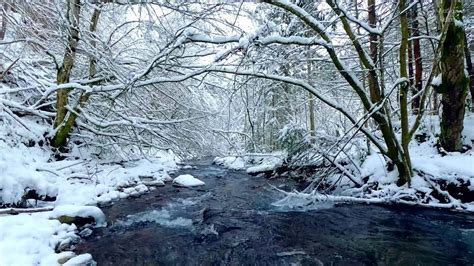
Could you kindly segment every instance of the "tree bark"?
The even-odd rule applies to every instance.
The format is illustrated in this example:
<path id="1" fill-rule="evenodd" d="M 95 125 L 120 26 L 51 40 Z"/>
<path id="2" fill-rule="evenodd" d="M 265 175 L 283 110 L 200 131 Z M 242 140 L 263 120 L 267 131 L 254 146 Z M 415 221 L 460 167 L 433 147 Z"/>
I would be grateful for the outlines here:
<path id="1" fill-rule="evenodd" d="M 0 20 L 0 40 L 2 40 L 4 39 L 7 27 L 7 23 L 6 14 L 8 7 L 7 3 L 0 1 L 1 6 L 2 10 Z"/>
<path id="2" fill-rule="evenodd" d="M 442 51 L 440 63 L 442 78 L 442 83 L 437 88 L 438 93 L 443 94 L 441 99 L 442 107 L 440 144 L 447 152 L 462 151 L 462 144 L 461 135 L 463 128 L 463 123 L 465 112 L 465 104 L 468 88 L 469 80 L 465 73 L 465 69 L 464 65 L 465 61 L 464 54 L 465 35 L 464 26 L 457 22 L 462 22 L 462 0 L 443 0 L 439 12 L 442 22 L 447 23 L 448 29 L 446 39 L 442 46 Z M 447 15 L 452 13 L 452 19 Z"/>
<path id="3" fill-rule="evenodd" d="M 311 138 L 311 142 L 314 142 L 315 132 L 315 127 L 314 100 L 314 96 L 312 93 L 308 93 L 308 98 L 309 125 L 309 129 Z M 310 80 L 312 73 L 312 64 L 310 60 L 307 61 L 307 74 L 308 82 L 310 82 Z M 310 49 L 308 49 L 308 53 L 307 55 L 308 59 L 310 59 Z"/>
<path id="4" fill-rule="evenodd" d="M 470 111 L 474 113 L 474 70 L 472 62 L 471 55 L 467 39 L 466 33 L 465 32 L 464 39 L 464 50 L 466 61 L 466 66 L 469 76 L 469 88 L 471 96 L 471 107 Z"/>
<path id="5" fill-rule="evenodd" d="M 74 63 L 79 37 L 79 33 L 78 29 L 79 25 L 80 9 L 80 0 L 68 0 L 67 7 L 67 16 L 69 24 L 68 31 L 69 35 L 66 49 L 62 64 L 57 71 L 57 85 L 64 84 L 69 82 Z M 65 88 L 61 89 L 58 89 L 56 97 L 56 117 L 53 125 L 56 132 L 51 142 L 52 146 L 57 148 L 65 146 L 68 134 L 68 133 L 61 129 L 64 125 L 67 112 L 68 101 L 68 96 L 70 89 Z"/>
<path id="6" fill-rule="evenodd" d="M 409 84 L 403 83 L 400 87 L 400 105 L 401 127 L 402 134 L 401 139 L 401 143 L 403 151 L 403 157 L 411 172 L 411 164 L 409 152 L 409 145 L 410 139 L 408 119 L 408 96 Z M 400 68 L 400 78 L 408 78 L 407 67 L 407 60 L 408 40 L 409 34 L 407 13 L 405 12 L 406 6 L 406 0 L 400 0 L 399 4 L 400 18 L 401 41 L 400 46 L 399 56 Z M 407 180 L 408 182 L 411 180 Z"/>
<path id="7" fill-rule="evenodd" d="M 58 147 L 62 146 L 66 144 L 66 140 L 70 133 L 79 113 L 80 113 L 82 108 L 88 100 L 90 96 L 90 93 L 82 92 L 79 97 L 78 101 L 74 108 L 74 112 L 69 112 L 62 125 L 57 131 L 55 136 L 54 141 L 57 141 Z M 94 39 L 93 33 L 96 31 L 101 10 L 99 9 L 95 9 L 92 15 L 91 22 L 89 29 L 91 41 L 91 46 L 96 48 L 96 42 Z M 89 78 L 93 78 L 96 74 L 97 70 L 96 69 L 97 61 L 94 56 L 91 56 L 89 60 Z"/>
<path id="8" fill-rule="evenodd" d="M 415 73 L 414 88 L 412 93 L 415 95 L 423 90 L 422 79 L 423 70 L 422 61 L 421 50 L 419 36 L 420 36 L 419 32 L 418 11 L 418 5 L 415 5 L 411 13 L 412 24 L 413 50 L 413 56 L 415 68 Z M 412 106 L 412 110 L 413 114 L 418 114 L 420 107 L 420 96 L 418 96 L 413 99 Z"/>
<path id="9" fill-rule="evenodd" d="M 377 86 L 376 82 L 377 82 L 373 75 L 368 75 L 368 81 L 370 96 L 372 102 L 376 102 L 380 100 L 381 94 Z M 371 33 L 370 32 L 369 37 L 370 44 L 369 45 L 370 56 L 375 65 L 377 64 L 378 50 L 377 48 L 378 44 L 378 35 Z M 368 21 L 370 26 L 375 28 L 377 22 L 375 0 L 367 0 L 368 8 Z"/>

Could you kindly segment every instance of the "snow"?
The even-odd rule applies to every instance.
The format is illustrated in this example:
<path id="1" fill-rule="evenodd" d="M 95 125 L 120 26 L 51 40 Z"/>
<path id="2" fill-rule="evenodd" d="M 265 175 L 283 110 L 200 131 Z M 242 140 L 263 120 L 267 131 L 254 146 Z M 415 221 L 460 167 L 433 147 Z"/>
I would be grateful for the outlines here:
<path id="1" fill-rule="evenodd" d="M 225 157 L 217 157 L 214 159 L 214 163 L 218 165 L 220 165 L 226 168 L 233 170 L 242 170 L 246 168 L 246 164 L 245 160 L 241 157 L 232 156 L 229 156 Z"/>
<path id="2" fill-rule="evenodd" d="M 39 194 L 53 196 L 57 194 L 57 187 L 54 183 L 56 178 L 50 174 L 43 171 L 35 171 L 39 168 L 41 169 L 45 164 L 48 159 L 47 153 L 41 150 L 28 148 L 23 145 L 17 148 L 12 148 L 7 143 L 0 140 L 0 168 L 1 177 L 0 180 L 0 203 L 5 202 L 7 203 L 20 201 L 22 196 L 25 192 L 25 188 L 35 189 Z"/>
<path id="3" fill-rule="evenodd" d="M 468 113 L 467 113 L 464 121 L 465 121 L 463 130 L 462 135 L 465 136 L 466 141 L 468 145 L 473 145 L 474 141 L 474 114 Z"/>
<path id="4" fill-rule="evenodd" d="M 55 203 L 38 201 L 38 207 L 54 207 L 53 211 L 28 214 L 10 215 L 0 215 L 0 265 L 59 265 L 58 260 L 64 261 L 77 255 L 73 252 L 68 251 L 56 253 L 56 247 L 66 248 L 80 239 L 75 225 L 61 224 L 56 218 L 62 215 L 85 217 L 93 217 L 96 221 L 96 226 L 106 226 L 105 216 L 96 205 L 146 193 L 149 189 L 147 185 L 160 185 L 172 180 L 168 173 L 178 169 L 177 164 L 178 160 L 172 152 L 157 151 L 154 157 L 123 162 L 118 162 L 94 159 L 89 150 L 76 148 L 72 153 L 72 158 L 61 161 L 50 160 L 53 156 L 49 147 L 36 145 L 28 147 L 21 142 L 32 139 L 38 142 L 48 129 L 34 118 L 22 117 L 25 127 L 12 123 L 0 123 L 0 132 L 9 138 L 0 138 L 0 205 L 15 204 L 22 200 L 25 191 L 33 189 L 40 195 L 57 196 Z M 68 261 L 69 265 L 80 265 L 91 257 L 87 254 Z M 28 201 L 28 207 L 34 207 L 35 201 Z M 26 127 L 36 132 L 27 131 Z"/>
<path id="5" fill-rule="evenodd" d="M 272 171 L 279 167 L 283 165 L 284 160 L 284 156 L 268 156 L 263 158 L 259 164 L 254 166 L 250 167 L 247 168 L 246 172 L 250 174 L 264 172 L 268 171 Z"/>
<path id="6" fill-rule="evenodd" d="M 433 79 L 431 83 L 434 86 L 440 86 L 442 83 L 442 74 L 440 74 L 435 77 Z"/>
<path id="7" fill-rule="evenodd" d="M 57 261 L 61 258 L 71 256 L 71 252 L 63 252 L 56 254 L 55 247 L 65 240 L 78 238 L 75 233 L 76 225 L 61 224 L 58 220 L 49 220 L 46 213 L 37 213 L 35 214 L 22 214 L 14 216 L 0 216 L 0 265 L 58 265 Z"/>
<path id="8" fill-rule="evenodd" d="M 205 184 L 204 182 L 198 179 L 191 175 L 187 174 L 183 175 L 180 175 L 173 180 L 173 184 L 176 184 L 180 186 L 189 187 L 200 186 Z"/>
<path id="9" fill-rule="evenodd" d="M 62 265 L 67 266 L 73 266 L 86 265 L 86 263 L 91 263 L 92 261 L 92 256 L 89 254 L 82 254 L 73 258 L 72 258 Z M 96 263 L 92 264 L 95 265 L 95 264 Z"/>
<path id="10" fill-rule="evenodd" d="M 279 167 L 282 166 L 287 156 L 288 156 L 286 152 L 277 151 L 267 154 L 248 154 L 244 156 L 236 156 L 216 157 L 213 162 L 216 164 L 232 170 L 245 170 L 249 173 L 256 173 L 270 171 L 274 170 Z"/>
<path id="11" fill-rule="evenodd" d="M 454 23 L 456 27 L 464 28 L 465 25 L 464 25 L 463 21 L 456 19 L 454 19 Z"/>
<path id="12" fill-rule="evenodd" d="M 364 185 L 359 189 L 352 184 L 339 179 L 339 174 L 326 177 L 327 185 L 334 185 L 336 189 L 328 195 L 322 194 L 318 191 L 310 189 L 300 192 L 285 192 L 286 196 L 273 204 L 277 209 L 295 211 L 318 209 L 330 206 L 322 203 L 347 202 L 372 203 L 400 203 L 411 205 L 451 209 L 455 209 L 465 212 L 472 212 L 474 208 L 473 202 L 462 202 L 451 195 L 437 183 L 460 184 L 469 184 L 465 189 L 474 190 L 474 150 L 471 149 L 463 153 L 455 152 L 440 154 L 437 149 L 436 144 L 439 131 L 439 120 L 438 116 L 427 115 L 417 133 L 427 133 L 427 141 L 419 143 L 416 139 L 412 141 L 409 147 L 414 175 L 411 179 L 410 185 L 397 186 L 398 174 L 396 170 L 388 171 L 385 157 L 373 150 L 370 155 L 363 157 L 359 166 L 360 177 L 365 180 Z M 474 136 L 474 116 L 467 112 L 464 123 L 463 136 L 465 144 L 472 147 Z M 351 156 L 356 156 L 357 152 L 350 151 Z M 446 200 L 440 201 L 439 197 L 443 197 Z M 354 161 L 359 160 L 354 157 Z"/>
<path id="13" fill-rule="evenodd" d="M 85 218 L 94 218 L 97 227 L 104 227 L 107 225 L 106 218 L 104 214 L 98 207 L 92 206 L 65 205 L 61 205 L 54 208 L 50 214 L 50 218 L 57 219 L 62 216 L 78 217 Z"/>
<path id="14" fill-rule="evenodd" d="M 327 52 L 317 51 L 318 55 L 336 54 L 342 58 L 351 58 L 338 46 L 345 41 L 325 31 L 334 31 L 301 7 L 289 1 L 282 0 L 275 3 L 305 18 L 307 23 L 323 37 L 282 36 L 271 32 L 278 31 L 274 22 L 250 32 L 228 36 L 214 35 L 209 27 L 203 35 L 200 23 L 186 26 L 172 44 L 154 53 L 151 46 L 149 53 L 134 45 L 124 50 L 137 51 L 135 58 L 120 56 L 113 59 L 101 56 L 101 70 L 96 81 L 101 80 L 101 85 L 92 85 L 89 79 L 84 79 L 84 58 L 77 60 L 70 83 L 56 85 L 56 69 L 46 63 L 37 65 L 36 59 L 44 61 L 44 53 L 31 53 L 20 43 L 0 47 L 3 56 L 7 59 L 20 58 L 14 70 L 18 83 L 14 85 L 6 80 L 0 83 L 0 200 L 0 206 L 13 206 L 20 204 L 52 210 L 39 213 L 0 216 L 0 265 L 54 265 L 69 258 L 65 265 L 80 265 L 92 261 L 89 254 L 77 255 L 69 251 L 55 253 L 57 248 L 66 247 L 78 240 L 78 235 L 88 235 L 92 232 L 86 228 L 79 233 L 75 225 L 62 224 L 56 219 L 62 216 L 94 217 L 97 226 L 106 226 L 106 220 L 102 211 L 95 206 L 133 196 L 138 196 L 168 182 L 185 187 L 202 186 L 204 182 L 190 175 L 180 175 L 173 180 L 168 173 L 177 169 L 177 158 L 172 152 L 150 148 L 143 154 L 140 146 L 140 155 L 131 157 L 122 156 L 122 138 L 149 140 L 147 134 L 131 137 L 130 133 L 146 131 L 165 138 L 178 135 L 176 146 L 191 154 L 192 146 L 182 143 L 196 129 L 200 148 L 207 145 L 203 132 L 210 129 L 203 119 L 218 113 L 221 102 L 212 90 L 206 89 L 199 97 L 202 101 L 187 97 L 204 88 L 196 83 L 188 87 L 183 81 L 196 80 L 208 72 L 238 74 L 284 82 L 304 88 L 324 103 L 338 110 L 376 142 L 380 137 L 368 122 L 366 130 L 358 121 L 356 108 L 313 84 L 321 84 L 316 80 L 308 81 L 290 69 L 291 77 L 264 66 L 262 71 L 242 65 L 214 63 L 205 67 L 190 65 L 183 69 L 189 72 L 165 71 L 176 75 L 147 74 L 160 71 L 159 64 L 178 50 L 194 53 L 190 47 L 178 47 L 190 42 L 202 42 L 226 48 L 215 55 L 215 61 L 239 54 L 251 56 L 261 49 L 247 49 L 254 45 L 288 44 L 325 47 Z M 439 154 L 434 145 L 438 125 L 430 128 L 430 141 L 418 144 L 414 140 L 409 147 L 415 174 L 409 186 L 396 187 L 397 171 L 386 171 L 386 158 L 376 152 L 364 158 L 356 157 L 353 169 L 343 168 L 340 172 L 369 180 L 363 188 L 340 189 L 331 197 L 315 193 L 290 193 L 285 199 L 273 204 L 282 210 L 314 210 L 333 206 L 333 202 L 384 202 L 390 200 L 400 202 L 421 192 L 429 193 L 434 189 L 431 180 L 454 182 L 460 180 L 471 183 L 469 189 L 474 190 L 474 152 Z M 148 105 L 133 109 L 126 105 L 130 103 L 137 104 L 135 96 L 123 103 L 117 102 L 116 107 L 100 106 L 100 100 L 91 99 L 92 105 L 87 105 L 77 121 L 73 137 L 79 135 L 84 145 L 74 144 L 68 158 L 56 162 L 48 144 L 39 144 L 52 134 L 50 122 L 54 117 L 54 94 L 56 89 L 63 88 L 92 93 L 103 92 L 101 99 L 119 99 L 118 94 L 149 86 L 159 85 L 160 97 L 166 96 L 175 108 L 165 104 L 168 100 L 160 101 L 159 107 Z M 288 156 L 285 152 L 268 154 L 254 154 L 238 156 L 218 157 L 213 162 L 233 170 L 246 170 L 249 174 L 272 171 L 283 165 Z M 167 210 L 156 210 L 128 217 L 124 224 L 144 222 L 151 222 L 170 227 L 186 227 L 193 223 L 191 219 L 175 217 Z M 111 146 L 117 158 L 102 158 L 103 154 L 89 147 L 104 147 L 110 145 L 96 140 L 114 132 L 106 130 L 99 136 L 85 126 L 91 123 L 98 127 L 118 127 L 125 134 L 113 139 Z M 364 90 L 350 59 L 339 62 L 339 67 L 359 90 Z M 347 19 L 370 33 L 381 34 L 390 23 L 378 28 L 374 28 L 341 9 Z M 465 144 L 472 146 L 474 138 L 474 116 L 467 114 L 463 135 Z M 27 200 L 22 197 L 31 189 L 42 196 L 56 197 L 55 203 Z M 178 88 L 161 84 L 178 82 L 184 89 L 186 101 L 180 101 L 183 96 L 177 93 L 166 95 L 165 87 Z M 61 52 L 57 53 L 54 42 L 43 43 L 61 64 L 64 47 L 59 44 Z M 466 205 L 451 199 L 449 207 L 474 211 L 474 202 Z M 330 176 L 327 180 L 335 185 L 349 185 L 353 183 Z M 215 107 L 213 112 L 201 105 L 185 107 L 199 101 Z M 431 81 L 434 86 L 442 86 L 442 76 L 438 75 Z M 276 254 L 282 256 L 299 255 L 301 251 L 286 251 Z M 4 41 L 13 41 L 17 34 L 8 31 Z M 375 112 L 379 108 L 368 103 L 364 107 Z M 219 77 L 219 86 L 226 87 L 227 81 Z M 25 19 L 13 11 L 16 22 Z M 198 55 L 210 46 L 206 44 L 199 48 Z M 176 127 L 176 131 L 168 132 L 165 125 Z M 464 26 L 462 21 L 454 20 L 455 26 Z M 403 79 L 397 79 L 392 87 L 396 88 Z M 138 114 L 135 110 L 145 110 L 147 114 Z M 193 124 L 187 128 L 179 128 L 186 123 Z M 182 204 L 193 204 L 192 201 L 183 200 Z M 439 202 L 432 201 L 430 206 L 438 206 Z M 218 123 L 211 128 L 221 127 L 224 123 Z M 89 49 L 86 38 L 83 49 Z M 115 50 L 111 54 L 126 55 Z M 182 169 L 194 169 L 189 164 Z M 211 226 L 208 233 L 216 233 Z M 34 37 L 27 42 L 38 42 Z M 202 58 L 193 62 L 208 61 Z M 77 95 L 71 92 L 71 100 Z M 232 106 L 229 101 L 229 117 Z M 199 149 L 194 155 L 202 155 Z M 351 159 L 355 152 L 346 156 Z M 323 3 L 317 7 L 324 10 Z M 158 143 L 150 141 L 151 147 Z M 145 66 L 138 61 L 147 61 Z M 96 34 L 100 37 L 110 34 Z M 202 124 L 204 129 L 195 127 Z M 249 121 L 255 118 L 248 115 Z M 176 60 L 183 63 L 188 60 Z M 174 115 L 167 116 L 168 111 Z"/>

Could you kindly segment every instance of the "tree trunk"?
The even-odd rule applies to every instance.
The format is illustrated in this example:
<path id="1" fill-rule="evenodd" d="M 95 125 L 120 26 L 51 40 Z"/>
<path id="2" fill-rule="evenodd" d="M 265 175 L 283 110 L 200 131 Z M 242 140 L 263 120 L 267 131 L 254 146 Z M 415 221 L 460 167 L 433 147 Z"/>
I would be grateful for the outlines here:
<path id="1" fill-rule="evenodd" d="M 465 63 L 464 53 L 465 33 L 463 24 L 456 21 L 462 21 L 462 0 L 443 0 L 440 12 L 441 20 L 447 23 L 448 29 L 446 39 L 442 46 L 442 51 L 440 63 L 442 78 L 442 83 L 437 89 L 438 93 L 442 94 L 441 104 L 442 103 L 441 129 L 440 140 L 441 145 L 447 152 L 462 151 L 462 144 L 461 135 L 463 128 L 463 123 L 465 112 L 465 102 L 467 94 L 469 80 L 465 73 L 464 61 Z M 447 16 L 452 13 L 453 19 Z"/>
<path id="2" fill-rule="evenodd" d="M 83 107 L 90 97 L 90 93 L 82 92 L 79 97 L 79 99 L 74 108 L 73 112 L 68 112 L 66 109 L 67 116 L 65 115 L 62 122 L 57 130 L 54 138 L 53 139 L 53 146 L 58 147 L 64 146 L 68 137 L 77 118 L 77 115 L 81 112 L 81 108 Z M 89 29 L 91 46 L 96 48 L 96 41 L 97 40 L 93 39 L 97 37 L 92 34 L 96 31 L 101 10 L 100 7 L 95 9 L 92 15 Z M 95 57 L 91 56 L 89 60 L 89 78 L 93 78 L 96 74 L 97 70 L 96 69 L 97 61 Z M 65 99 L 67 104 L 68 101 L 67 98 L 68 91 L 66 89 L 66 96 L 62 98 Z M 77 10 L 77 15 L 79 15 L 79 10 Z M 77 47 L 77 41 L 74 46 Z M 69 72 L 68 81 L 70 76 Z"/>
<path id="3" fill-rule="evenodd" d="M 65 145 L 67 137 L 68 137 L 77 118 L 77 115 L 81 112 L 81 108 L 83 107 L 90 97 L 90 93 L 82 92 L 77 103 L 74 108 L 74 112 L 68 112 L 67 118 L 60 128 L 58 129 L 55 137 L 61 145 Z M 101 10 L 99 9 L 95 9 L 92 15 L 91 22 L 89 29 L 90 36 L 91 40 L 91 46 L 95 48 L 96 46 L 96 42 L 94 39 L 93 33 L 96 31 Z M 92 79 L 96 74 L 97 70 L 96 69 L 97 61 L 92 55 L 89 60 L 89 78 Z"/>
<path id="4" fill-rule="evenodd" d="M 7 23 L 6 14 L 8 6 L 6 2 L 0 1 L 1 6 L 2 10 L 0 20 L 0 40 L 2 40 L 4 39 L 7 27 Z"/>
<path id="5" fill-rule="evenodd" d="M 417 9 L 419 5 L 415 5 L 411 13 L 412 21 L 413 53 L 415 68 L 415 81 L 413 93 L 415 95 L 422 91 L 423 87 L 422 82 L 422 76 L 423 70 L 422 63 L 421 50 L 419 36 L 420 36 L 419 32 L 418 13 Z M 418 114 L 420 107 L 420 96 L 418 96 L 413 99 L 412 106 L 412 110 L 413 114 Z"/>
<path id="6" fill-rule="evenodd" d="M 401 127 L 402 134 L 401 137 L 401 142 L 403 153 L 403 157 L 406 162 L 408 166 L 409 171 L 411 171 L 411 165 L 409 151 L 409 147 L 410 138 L 409 134 L 408 113 L 408 94 L 409 84 L 403 83 L 400 87 L 400 105 Z M 400 18 L 401 41 L 399 54 L 400 70 L 400 78 L 408 78 L 407 67 L 407 60 L 408 40 L 409 34 L 407 13 L 405 12 L 406 6 L 406 0 L 400 0 L 399 4 Z M 407 180 L 408 182 L 411 180 Z"/>
<path id="7" fill-rule="evenodd" d="M 376 81 L 373 75 L 369 75 L 368 78 L 369 91 L 372 102 L 377 102 L 381 99 L 381 94 L 379 90 L 376 85 Z M 370 56 L 375 65 L 376 65 L 378 54 L 377 48 L 378 42 L 378 34 L 369 33 L 369 39 L 370 43 L 369 46 Z M 368 8 L 368 19 L 370 27 L 376 27 L 377 20 L 375 7 L 375 0 L 367 0 Z"/>
<path id="8" fill-rule="evenodd" d="M 366 111 L 371 110 L 373 106 L 370 102 L 375 102 L 380 104 L 383 99 L 381 97 L 381 88 L 384 82 L 378 78 L 378 70 L 371 60 L 367 57 L 358 37 L 354 33 L 349 21 L 337 5 L 334 0 L 327 0 L 327 2 L 332 9 L 339 17 L 346 33 L 353 45 L 361 62 L 368 71 L 369 76 L 375 86 L 374 95 L 367 95 L 366 90 L 361 85 L 354 75 L 346 71 L 344 64 L 339 57 L 336 51 L 331 45 L 325 47 L 325 49 L 339 73 L 349 84 L 358 96 L 363 104 Z M 399 177 L 397 184 L 401 185 L 411 180 L 412 173 L 409 156 L 403 149 L 398 140 L 391 123 L 391 117 L 388 108 L 382 107 L 376 112 L 372 113 L 372 117 L 380 129 L 386 146 L 384 147 L 369 134 L 365 133 L 383 154 L 390 159 L 391 169 L 395 165 L 398 171 Z M 296 15 L 326 41 L 331 44 L 331 39 L 320 25 L 312 20 L 310 15 L 304 11 L 295 8 L 286 1 L 275 1 L 265 0 L 263 1 L 284 9 Z M 410 134 L 406 134 L 405 140 L 410 140 Z"/>
<path id="9" fill-rule="evenodd" d="M 309 106 L 308 110 L 309 114 L 309 129 L 311 138 L 311 142 L 314 142 L 315 132 L 315 125 L 314 106 L 314 96 L 312 93 L 308 93 L 308 98 L 309 98 L 308 102 Z M 312 73 L 312 67 L 311 62 L 312 61 L 308 60 L 307 65 L 307 74 L 308 82 L 310 82 L 310 80 Z M 310 55 L 309 51 L 310 51 L 308 48 L 308 52 L 307 56 L 309 60 L 310 59 Z"/>
<path id="10" fill-rule="evenodd" d="M 59 68 L 57 72 L 57 85 L 64 84 L 69 82 L 75 58 L 77 46 L 79 38 L 79 33 L 78 29 L 79 25 L 80 9 L 80 0 L 68 0 L 67 7 L 67 16 L 70 26 L 68 29 L 69 36 L 62 65 Z M 68 102 L 68 96 L 70 89 L 65 88 L 61 89 L 58 89 L 56 97 L 56 115 L 54 123 L 54 128 L 56 132 L 51 142 L 52 146 L 57 148 L 65 146 L 68 135 L 68 133 L 61 129 L 65 126 Z"/>
<path id="11" fill-rule="evenodd" d="M 469 88 L 471 96 L 471 112 L 474 112 L 474 70 L 472 62 L 471 55 L 468 43 L 466 34 L 465 33 L 464 40 L 464 50 L 466 61 L 466 66 L 469 76 Z"/>

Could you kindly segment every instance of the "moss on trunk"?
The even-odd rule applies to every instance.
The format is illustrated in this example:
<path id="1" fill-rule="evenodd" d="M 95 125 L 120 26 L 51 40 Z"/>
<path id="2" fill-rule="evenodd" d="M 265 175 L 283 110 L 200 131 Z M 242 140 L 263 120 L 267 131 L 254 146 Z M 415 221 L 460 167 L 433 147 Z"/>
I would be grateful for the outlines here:
<path id="1" fill-rule="evenodd" d="M 442 94 L 441 102 L 442 106 L 440 144 L 445 150 L 449 152 L 462 150 L 462 144 L 461 135 L 463 128 L 463 123 L 465 112 L 465 102 L 468 90 L 469 79 L 466 75 L 465 70 L 464 40 L 465 36 L 464 27 L 462 24 L 462 2 L 458 0 L 454 1 L 444 0 L 440 14 L 445 22 L 449 24 L 446 39 L 442 45 L 441 64 L 442 84 L 437 88 L 437 92 Z M 447 17 L 450 12 L 453 14 L 453 19 Z"/>

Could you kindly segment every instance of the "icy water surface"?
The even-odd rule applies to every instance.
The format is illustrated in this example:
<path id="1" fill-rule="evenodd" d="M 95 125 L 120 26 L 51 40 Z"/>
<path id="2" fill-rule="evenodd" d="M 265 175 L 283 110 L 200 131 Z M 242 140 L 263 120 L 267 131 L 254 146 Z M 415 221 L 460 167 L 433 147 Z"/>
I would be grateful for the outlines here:
<path id="1" fill-rule="evenodd" d="M 474 265 L 474 216 L 449 212 L 416 208 L 396 207 L 391 208 L 371 205 L 356 205 L 324 206 L 319 210 L 303 212 L 286 211 L 270 205 L 282 196 L 272 186 L 288 190 L 296 186 L 288 180 L 267 180 L 263 178 L 249 176 L 242 172 L 227 170 L 207 163 L 195 164 L 197 169 L 180 170 L 179 174 L 189 173 L 206 182 L 205 186 L 191 189 L 173 187 L 169 184 L 139 198 L 118 202 L 112 206 L 104 209 L 109 221 L 109 227 L 97 230 L 94 234 L 78 246 L 78 251 L 91 253 L 99 265 L 445 265 L 449 264 Z"/>

